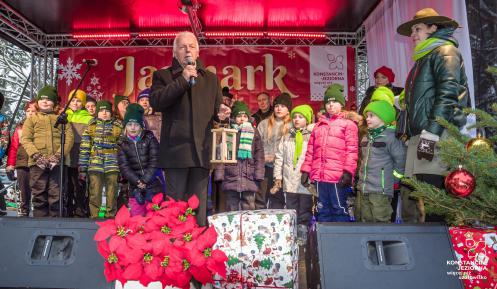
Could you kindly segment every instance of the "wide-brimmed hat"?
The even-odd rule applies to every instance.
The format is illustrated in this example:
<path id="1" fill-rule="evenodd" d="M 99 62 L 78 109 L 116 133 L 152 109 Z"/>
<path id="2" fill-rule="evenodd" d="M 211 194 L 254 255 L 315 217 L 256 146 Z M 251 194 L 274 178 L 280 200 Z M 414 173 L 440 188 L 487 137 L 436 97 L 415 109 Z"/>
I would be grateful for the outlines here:
<path id="1" fill-rule="evenodd" d="M 411 31 L 411 27 L 416 24 L 420 23 L 431 24 L 441 24 L 449 27 L 458 28 L 459 24 L 454 20 L 448 17 L 439 15 L 433 8 L 425 8 L 416 12 L 412 20 L 406 22 L 397 27 L 397 32 L 401 35 L 406 36 L 410 36 L 412 32 Z"/>

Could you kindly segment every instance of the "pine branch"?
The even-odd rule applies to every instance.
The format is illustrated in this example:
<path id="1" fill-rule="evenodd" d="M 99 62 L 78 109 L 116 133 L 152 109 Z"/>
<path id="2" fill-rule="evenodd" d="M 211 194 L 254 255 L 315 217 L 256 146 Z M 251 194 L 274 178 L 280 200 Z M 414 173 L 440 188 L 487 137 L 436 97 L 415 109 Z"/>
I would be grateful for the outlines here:
<path id="1" fill-rule="evenodd" d="M 458 127 L 450 123 L 445 119 L 440 117 L 437 117 L 436 120 L 439 124 L 446 128 L 449 135 L 456 139 L 460 142 L 462 143 L 466 143 L 469 139 L 469 137 L 460 133 L 460 131 Z"/>

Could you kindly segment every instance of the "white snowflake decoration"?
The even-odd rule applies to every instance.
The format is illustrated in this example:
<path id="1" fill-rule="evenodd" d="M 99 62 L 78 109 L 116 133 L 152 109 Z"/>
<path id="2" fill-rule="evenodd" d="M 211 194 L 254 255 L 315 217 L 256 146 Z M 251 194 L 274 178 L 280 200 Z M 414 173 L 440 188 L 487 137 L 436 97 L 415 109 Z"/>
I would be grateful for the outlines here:
<path id="1" fill-rule="evenodd" d="M 103 95 L 103 92 L 99 90 L 101 90 L 101 86 L 99 82 L 99 76 L 98 78 L 95 74 L 95 72 L 92 77 L 90 79 L 90 84 L 86 87 L 87 95 L 91 96 L 92 97 L 98 101 L 102 99 Z"/>
<path id="2" fill-rule="evenodd" d="M 295 51 L 291 50 L 293 51 L 288 52 L 288 56 L 290 59 L 294 59 L 296 56 L 296 55 Z"/>
<path id="3" fill-rule="evenodd" d="M 61 73 L 59 73 L 59 78 L 60 76 L 61 80 L 65 79 L 66 80 L 66 84 L 67 86 L 71 85 L 73 79 L 81 79 L 81 76 L 79 72 L 78 72 L 82 65 L 81 63 L 74 65 L 73 63 L 73 59 L 70 57 L 68 57 L 66 65 L 61 64 L 59 65 L 59 69 L 61 69 Z"/>
<path id="4" fill-rule="evenodd" d="M 94 86 L 97 86 L 99 83 L 99 78 L 94 75 L 96 74 L 93 74 L 92 78 L 90 80 L 90 84 Z"/>

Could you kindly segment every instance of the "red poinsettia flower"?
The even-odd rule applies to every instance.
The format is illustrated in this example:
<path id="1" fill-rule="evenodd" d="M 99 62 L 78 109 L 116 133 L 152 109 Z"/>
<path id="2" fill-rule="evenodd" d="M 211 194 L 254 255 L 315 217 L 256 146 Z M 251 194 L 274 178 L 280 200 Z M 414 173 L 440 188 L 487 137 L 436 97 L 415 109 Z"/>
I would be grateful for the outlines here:
<path id="1" fill-rule="evenodd" d="M 161 263 L 160 263 L 162 274 L 161 281 L 164 287 L 169 285 L 173 286 L 176 284 L 174 281 L 177 277 L 183 270 L 183 261 L 185 252 L 184 248 L 178 248 L 167 242 L 163 247 L 160 255 L 161 257 Z"/>
<path id="2" fill-rule="evenodd" d="M 135 233 L 137 228 L 140 224 L 138 220 L 143 221 L 139 218 L 131 218 L 129 210 L 123 206 L 117 213 L 115 218 L 111 219 L 101 222 L 96 222 L 100 227 L 97 231 L 93 239 L 98 242 L 106 240 L 111 236 L 112 241 L 117 243 L 118 247 L 126 244 L 126 239 L 130 234 Z"/>
<path id="3" fill-rule="evenodd" d="M 207 257 L 207 267 L 211 273 L 215 274 L 219 274 L 223 279 L 226 279 L 227 270 L 227 266 L 226 263 L 228 259 L 227 255 L 222 251 L 218 249 L 215 249 L 210 252 L 211 256 Z M 209 252 L 205 252 L 206 255 Z"/>
<path id="4" fill-rule="evenodd" d="M 184 246 L 187 248 L 191 248 L 189 247 L 193 246 L 188 244 L 192 243 L 197 240 L 198 236 L 201 234 L 204 229 L 204 227 L 196 227 L 189 230 L 185 230 L 185 232 L 184 233 L 180 235 L 178 234 L 174 241 L 174 245 L 179 247 Z"/>
<path id="5" fill-rule="evenodd" d="M 116 251 L 111 249 L 106 241 L 98 241 L 97 244 L 97 249 L 101 256 L 105 258 L 104 267 L 104 274 L 108 283 L 109 282 L 116 280 L 120 281 L 124 286 L 126 279 L 122 275 L 123 271 L 123 267 L 127 264 L 125 257 Z"/>
<path id="6" fill-rule="evenodd" d="M 196 279 L 204 284 L 212 282 L 212 274 L 218 273 L 221 277 L 226 278 L 226 262 L 228 259 L 224 252 L 217 250 L 213 250 L 212 247 L 217 241 L 217 233 L 214 227 L 212 225 L 198 237 L 195 242 L 186 245 L 188 246 L 192 264 L 191 269 L 192 274 Z"/>
<path id="7" fill-rule="evenodd" d="M 130 242 L 131 248 L 132 249 L 128 254 L 129 258 L 133 259 L 134 262 L 131 262 L 125 269 L 123 273 L 123 277 L 129 280 L 138 280 L 142 285 L 147 286 L 151 282 L 158 280 L 162 272 L 160 267 L 161 259 L 159 255 L 162 250 L 161 244 L 166 243 L 160 240 L 158 241 L 148 241 L 143 244 Z"/>
<path id="8" fill-rule="evenodd" d="M 165 202 L 163 202 L 163 193 L 158 193 L 152 198 L 152 202 L 147 204 L 146 208 L 147 210 L 147 216 L 154 215 L 155 215 L 156 212 L 161 210 L 167 207 Z"/>

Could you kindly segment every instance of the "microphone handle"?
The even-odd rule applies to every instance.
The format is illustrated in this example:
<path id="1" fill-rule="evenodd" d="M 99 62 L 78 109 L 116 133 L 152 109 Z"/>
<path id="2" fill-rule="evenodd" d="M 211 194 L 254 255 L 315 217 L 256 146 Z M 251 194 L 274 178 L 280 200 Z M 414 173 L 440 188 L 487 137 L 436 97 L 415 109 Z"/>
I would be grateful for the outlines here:
<path id="1" fill-rule="evenodd" d="M 196 84 L 196 80 L 194 76 L 191 76 L 189 80 L 189 84 L 191 87 L 195 85 Z"/>

